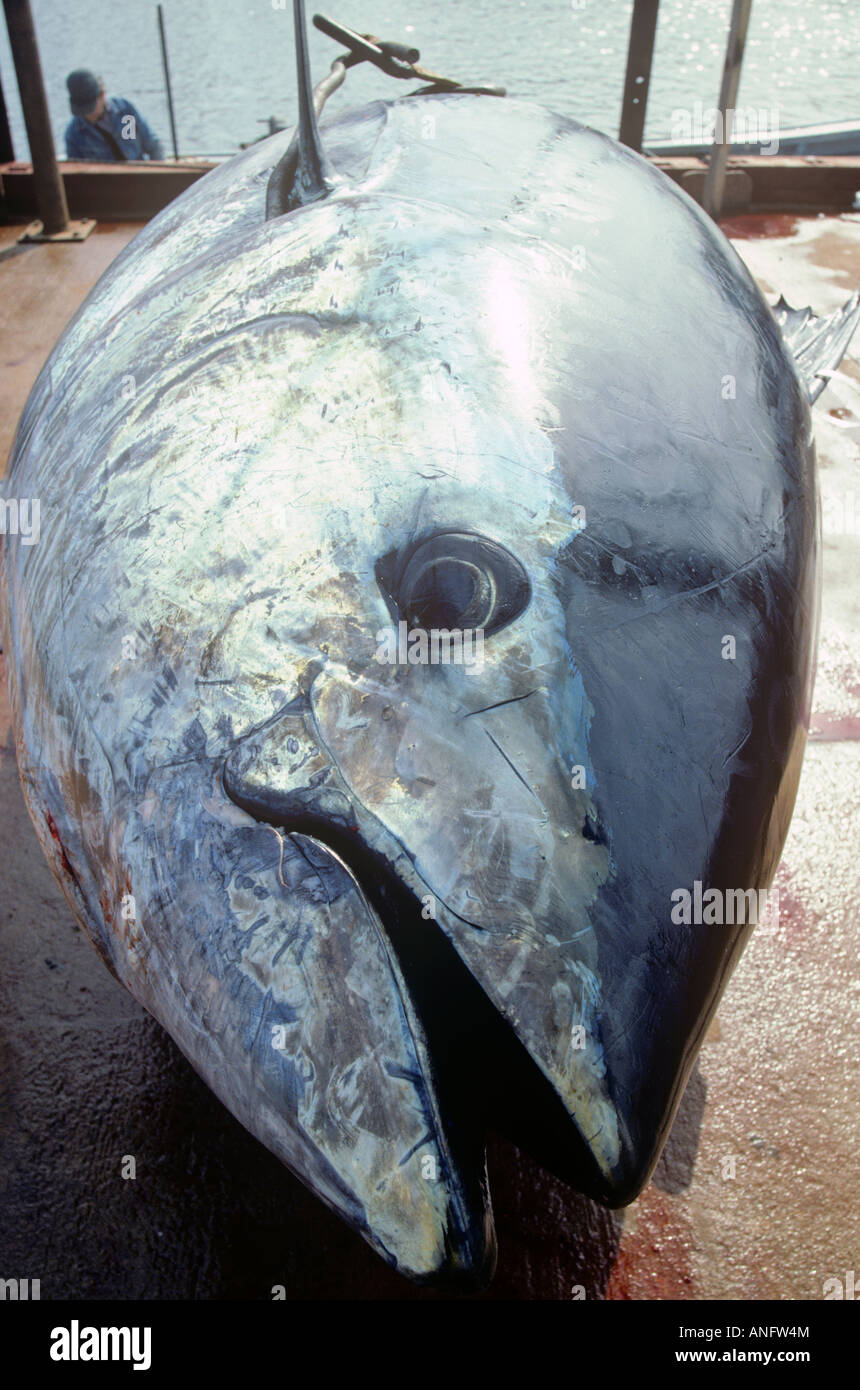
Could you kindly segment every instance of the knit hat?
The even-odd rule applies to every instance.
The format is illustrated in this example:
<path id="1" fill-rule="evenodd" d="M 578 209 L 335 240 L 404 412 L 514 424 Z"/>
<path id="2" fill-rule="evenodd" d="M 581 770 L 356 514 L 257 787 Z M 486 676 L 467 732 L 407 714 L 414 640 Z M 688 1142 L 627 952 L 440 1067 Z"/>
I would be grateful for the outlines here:
<path id="1" fill-rule="evenodd" d="M 80 69 L 70 73 L 66 79 L 69 92 L 70 106 L 74 116 L 87 116 L 95 107 L 103 87 L 102 80 L 89 70 Z"/>

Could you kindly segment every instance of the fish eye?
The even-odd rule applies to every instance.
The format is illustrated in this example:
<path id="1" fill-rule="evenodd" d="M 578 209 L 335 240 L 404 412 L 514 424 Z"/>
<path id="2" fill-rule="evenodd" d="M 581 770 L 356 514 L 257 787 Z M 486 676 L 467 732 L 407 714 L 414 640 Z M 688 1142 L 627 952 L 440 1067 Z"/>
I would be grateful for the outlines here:
<path id="1" fill-rule="evenodd" d="M 485 635 L 490 635 L 510 623 L 524 611 L 531 597 L 530 583 L 524 567 L 510 552 L 487 537 L 468 532 L 444 531 L 429 536 L 400 552 L 393 552 L 378 562 L 376 569 L 378 582 L 392 612 L 412 626 L 427 630 L 459 628 L 482 629 Z"/>

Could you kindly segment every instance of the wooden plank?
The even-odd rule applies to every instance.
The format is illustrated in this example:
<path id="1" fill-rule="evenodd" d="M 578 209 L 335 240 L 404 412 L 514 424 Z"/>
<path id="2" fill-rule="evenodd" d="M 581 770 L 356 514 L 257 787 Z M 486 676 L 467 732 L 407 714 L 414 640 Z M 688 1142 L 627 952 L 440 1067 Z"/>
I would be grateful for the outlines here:
<path id="1" fill-rule="evenodd" d="M 752 177 L 744 170 L 725 168 L 722 173 L 720 196 L 720 216 L 730 216 L 749 211 L 753 203 L 754 191 L 754 183 Z M 681 181 L 681 187 L 702 206 L 706 205 L 708 181 L 707 170 L 686 171 Z"/>
<path id="2" fill-rule="evenodd" d="M 72 218 L 90 217 L 111 222 L 147 220 L 216 165 L 210 161 L 186 161 L 181 163 L 142 161 L 102 164 L 65 161 L 59 165 Z M 22 163 L 0 165 L 0 179 L 9 217 L 30 221 L 37 215 L 31 165 Z"/>
<path id="3" fill-rule="evenodd" d="M 860 187 L 860 156 L 831 156 L 819 158 L 795 156 L 733 156 L 728 161 L 726 181 L 733 181 L 732 207 L 726 206 L 726 213 L 782 211 L 850 211 Z M 700 203 L 704 196 L 707 161 L 694 157 L 670 157 L 660 156 L 651 161 Z M 738 197 L 742 184 L 735 176 L 742 173 L 751 181 L 748 206 L 744 206 Z"/>
<path id="4" fill-rule="evenodd" d="M 731 205 L 725 211 L 850 211 L 860 187 L 860 155 L 820 156 L 730 156 L 727 175 L 732 185 Z M 71 215 L 113 222 L 147 220 L 215 165 L 207 160 L 178 164 L 141 162 L 130 165 L 61 163 Z M 7 212 L 10 217 L 28 222 L 37 216 L 31 166 L 23 163 L 0 164 L 0 187 L 7 200 Z M 651 161 L 701 203 L 708 161 L 694 156 L 652 156 Z M 734 177 L 740 170 L 752 180 L 747 207 L 740 193 L 747 183 Z"/>
<path id="5" fill-rule="evenodd" d="M 127 222 L 120 226 L 101 223 L 86 242 L 18 245 L 19 227 L 0 227 L 0 341 L 4 346 L 2 359 L 3 389 L 0 399 L 0 473 L 2 477 L 19 416 L 35 380 L 63 328 L 106 268 L 140 228 Z"/>

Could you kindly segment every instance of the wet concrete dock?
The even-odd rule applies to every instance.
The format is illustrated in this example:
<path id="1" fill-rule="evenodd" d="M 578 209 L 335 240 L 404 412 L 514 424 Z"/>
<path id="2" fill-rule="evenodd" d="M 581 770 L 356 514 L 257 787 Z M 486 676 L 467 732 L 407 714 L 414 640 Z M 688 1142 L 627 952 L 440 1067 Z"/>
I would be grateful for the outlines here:
<path id="1" fill-rule="evenodd" d="M 774 934 L 755 932 L 711 1027 L 653 1182 L 631 1208 L 611 1215 L 580 1197 L 500 1138 L 490 1142 L 490 1177 L 500 1248 L 499 1271 L 486 1299 L 623 1299 L 821 1299 L 825 1281 L 860 1269 L 860 1231 L 856 1211 L 860 1145 L 860 974 L 855 923 L 860 892 L 860 340 L 813 410 L 824 500 L 824 599 L 814 717 L 796 809 L 778 879 L 781 918 Z M 0 702 L 0 1278 L 40 1278 L 42 1298 L 270 1298 L 273 1285 L 284 1285 L 287 1298 L 430 1300 L 441 1296 L 402 1282 L 230 1117 L 155 1022 L 108 975 L 78 928 L 40 853 L 20 795 L 3 671 Z M 0 460 L 36 373 L 68 317 L 135 228 L 101 226 L 85 245 L 17 248 L 14 228 L 0 228 L 0 340 L 3 344 Z M 834 218 L 741 218 L 726 228 L 772 302 L 781 290 L 792 304 L 829 312 L 860 285 L 860 214 Z M 121 1177 L 123 1157 L 136 1158 L 136 1178 Z"/>

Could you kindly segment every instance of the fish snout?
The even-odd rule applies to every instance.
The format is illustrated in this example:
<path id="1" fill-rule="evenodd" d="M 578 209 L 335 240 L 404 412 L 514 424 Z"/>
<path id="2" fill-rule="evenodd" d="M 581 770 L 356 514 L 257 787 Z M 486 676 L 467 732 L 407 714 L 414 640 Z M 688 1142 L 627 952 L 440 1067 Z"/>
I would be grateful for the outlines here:
<path id="1" fill-rule="evenodd" d="M 349 871 L 398 965 L 397 988 L 421 1022 L 429 1061 L 453 1132 L 468 1133 L 473 1162 L 486 1124 L 548 1133 L 548 1142 L 582 1190 L 610 1197 L 625 1161 L 623 1128 L 609 1093 L 601 1036 L 596 942 L 590 908 L 611 867 L 608 838 L 587 788 L 569 770 L 587 756 L 576 723 L 550 689 L 537 689 L 499 705 L 453 702 L 412 671 L 400 682 L 361 678 L 333 664 L 317 675 L 307 696 L 234 749 L 224 768 L 224 788 L 237 805 L 291 837 L 310 836 Z"/>

